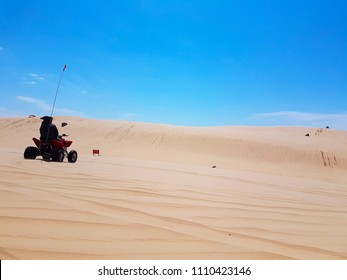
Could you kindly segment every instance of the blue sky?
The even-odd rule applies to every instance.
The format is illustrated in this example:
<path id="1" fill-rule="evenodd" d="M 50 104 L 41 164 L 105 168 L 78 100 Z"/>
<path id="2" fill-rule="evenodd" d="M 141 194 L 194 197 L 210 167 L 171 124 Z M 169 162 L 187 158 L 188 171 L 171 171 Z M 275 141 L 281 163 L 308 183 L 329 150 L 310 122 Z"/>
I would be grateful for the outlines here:
<path id="1" fill-rule="evenodd" d="M 347 1 L 292 1 L 250 0 L 211 1 L 207 0 L 179 1 L 130 0 L 126 1 L 65 1 L 24 1 L 0 0 L 0 116 L 26 116 L 30 114 L 45 115 L 50 113 L 62 68 L 66 64 L 67 68 L 64 73 L 56 104 L 55 115 L 75 115 L 103 119 L 122 119 L 134 121 L 200 126 L 229 125 L 299 125 L 321 127 L 326 125 L 347 130 Z"/>

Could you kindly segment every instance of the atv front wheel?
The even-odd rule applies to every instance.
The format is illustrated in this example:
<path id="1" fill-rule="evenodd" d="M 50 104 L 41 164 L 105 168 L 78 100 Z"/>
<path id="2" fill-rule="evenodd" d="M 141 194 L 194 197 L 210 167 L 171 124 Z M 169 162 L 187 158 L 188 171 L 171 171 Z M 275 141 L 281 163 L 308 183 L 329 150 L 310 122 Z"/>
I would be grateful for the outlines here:
<path id="1" fill-rule="evenodd" d="M 63 162 L 65 155 L 63 150 L 59 150 L 55 153 L 54 154 L 52 160 L 58 162 Z"/>
<path id="2" fill-rule="evenodd" d="M 68 162 L 73 163 L 75 163 L 77 161 L 78 155 L 76 151 L 74 150 L 73 150 L 69 152 L 68 155 Z"/>
<path id="3" fill-rule="evenodd" d="M 37 147 L 30 146 L 26 148 L 24 152 L 24 158 L 27 159 L 36 159 L 37 155 L 38 155 L 39 151 Z"/>

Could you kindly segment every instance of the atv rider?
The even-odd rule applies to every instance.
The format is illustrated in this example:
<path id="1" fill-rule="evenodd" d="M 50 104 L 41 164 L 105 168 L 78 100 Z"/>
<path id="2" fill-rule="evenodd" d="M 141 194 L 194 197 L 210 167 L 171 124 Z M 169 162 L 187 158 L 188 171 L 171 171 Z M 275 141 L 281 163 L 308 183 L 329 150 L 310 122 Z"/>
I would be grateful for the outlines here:
<path id="1" fill-rule="evenodd" d="M 41 124 L 40 131 L 40 139 L 41 143 L 48 143 L 54 139 L 59 139 L 58 137 L 59 135 L 57 127 L 52 123 L 53 119 L 54 118 L 47 116 L 45 116 L 41 118 L 43 120 Z"/>

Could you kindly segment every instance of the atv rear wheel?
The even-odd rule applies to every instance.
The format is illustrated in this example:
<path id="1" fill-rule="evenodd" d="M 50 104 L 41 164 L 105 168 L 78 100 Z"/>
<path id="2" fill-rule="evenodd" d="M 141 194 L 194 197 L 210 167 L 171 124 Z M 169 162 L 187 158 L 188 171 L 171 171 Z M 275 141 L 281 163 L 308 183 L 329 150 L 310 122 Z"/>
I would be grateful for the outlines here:
<path id="1" fill-rule="evenodd" d="M 39 151 L 37 147 L 30 146 L 26 148 L 24 152 L 24 158 L 27 159 L 36 159 L 36 158 L 39 153 Z"/>
<path id="2" fill-rule="evenodd" d="M 65 155 L 63 150 L 59 150 L 55 153 L 54 154 L 52 160 L 58 162 L 63 162 Z"/>
<path id="3" fill-rule="evenodd" d="M 74 150 L 73 150 L 69 152 L 68 155 L 68 162 L 73 163 L 75 163 L 77 161 L 78 155 L 76 151 Z"/>

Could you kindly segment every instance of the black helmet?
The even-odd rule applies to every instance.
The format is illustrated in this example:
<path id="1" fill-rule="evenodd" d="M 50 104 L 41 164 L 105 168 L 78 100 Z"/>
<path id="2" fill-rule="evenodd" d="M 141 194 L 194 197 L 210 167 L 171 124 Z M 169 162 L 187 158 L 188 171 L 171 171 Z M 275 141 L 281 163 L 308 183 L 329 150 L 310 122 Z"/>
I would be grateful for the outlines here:
<path id="1" fill-rule="evenodd" d="M 44 116 L 40 118 L 44 121 L 51 121 L 54 119 L 52 117 L 48 116 Z"/>

